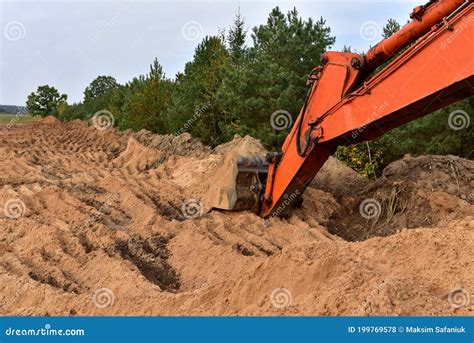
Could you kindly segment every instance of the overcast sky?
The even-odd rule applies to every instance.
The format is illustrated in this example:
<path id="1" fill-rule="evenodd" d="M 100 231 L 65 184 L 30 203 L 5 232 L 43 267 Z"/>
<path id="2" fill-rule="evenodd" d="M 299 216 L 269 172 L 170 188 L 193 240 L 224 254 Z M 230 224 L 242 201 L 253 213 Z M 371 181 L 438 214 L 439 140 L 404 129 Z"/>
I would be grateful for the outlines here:
<path id="1" fill-rule="evenodd" d="M 112 75 L 121 83 L 125 83 L 134 77 L 148 72 L 149 65 L 156 56 L 169 77 L 174 77 L 177 71 L 182 71 L 185 63 L 192 59 L 194 48 L 204 36 L 218 33 L 219 29 L 228 28 L 239 7 L 248 27 L 264 24 L 271 9 L 278 5 L 285 12 L 296 7 L 302 17 L 325 18 L 336 38 L 335 50 L 348 45 L 360 51 L 364 51 L 379 40 L 381 28 L 390 17 L 405 24 L 412 8 L 426 1 L 406 0 L 362 0 L 320 1 L 220 0 L 216 1 L 142 0 L 135 1 L 107 0 L 85 0 L 81 1 L 61 0 L 0 0 L 1 28 L 0 104 L 24 105 L 27 95 L 36 89 L 38 85 L 49 84 L 67 94 L 69 103 L 81 101 L 85 87 L 98 75 Z"/>

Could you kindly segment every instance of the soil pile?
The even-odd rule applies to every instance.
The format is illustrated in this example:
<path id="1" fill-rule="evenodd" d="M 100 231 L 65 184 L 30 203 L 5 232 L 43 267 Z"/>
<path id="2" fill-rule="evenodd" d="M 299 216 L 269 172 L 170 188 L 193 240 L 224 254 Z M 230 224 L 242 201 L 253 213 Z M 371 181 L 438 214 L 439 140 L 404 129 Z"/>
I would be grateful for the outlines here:
<path id="1" fill-rule="evenodd" d="M 386 167 L 381 178 L 374 182 L 357 179 L 353 182 L 348 181 L 351 185 L 352 192 L 342 193 L 338 186 L 334 187 L 330 186 L 325 188 L 334 195 L 342 206 L 335 212 L 327 226 L 330 231 L 339 235 L 348 240 L 360 240 L 375 236 L 386 236 L 394 233 L 403 228 L 432 227 L 445 225 L 452 220 L 466 217 L 474 213 L 474 162 L 454 156 L 422 156 L 414 158 L 406 155 L 402 160 L 394 162 Z M 350 178 L 346 176 L 341 179 L 345 181 Z"/>
<path id="2" fill-rule="evenodd" d="M 53 116 L 47 116 L 40 120 L 40 123 L 45 124 L 53 124 L 60 123 L 60 121 L 56 118 Z"/>
<path id="3" fill-rule="evenodd" d="M 266 153 L 259 141 L 249 137 L 239 137 L 212 150 L 186 134 L 158 136 L 145 131 L 119 133 L 114 130 L 101 131 L 77 121 L 52 124 L 37 123 L 9 128 L 0 136 L 0 277 L 0 314 L 15 315 L 472 315 L 473 308 L 468 296 L 474 289 L 472 262 L 474 258 L 474 226 L 472 200 L 473 162 L 453 157 L 408 157 L 389 166 L 378 181 L 367 181 L 332 158 L 305 193 L 303 205 L 290 218 L 265 220 L 252 213 L 206 212 L 205 195 L 213 189 L 218 171 L 228 156 Z"/>

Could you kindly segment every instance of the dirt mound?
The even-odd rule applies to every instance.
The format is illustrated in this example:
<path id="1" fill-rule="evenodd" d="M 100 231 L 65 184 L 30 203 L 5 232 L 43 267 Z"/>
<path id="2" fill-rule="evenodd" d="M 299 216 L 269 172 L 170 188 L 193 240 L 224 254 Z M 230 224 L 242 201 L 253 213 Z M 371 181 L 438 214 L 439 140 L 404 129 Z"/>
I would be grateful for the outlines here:
<path id="1" fill-rule="evenodd" d="M 329 158 L 318 173 L 312 183 L 312 187 L 313 187 L 323 190 L 332 194 L 337 198 L 349 195 L 359 191 L 359 192 L 366 188 L 371 184 L 370 180 L 362 176 L 335 158 L 331 156 Z"/>
<path id="2" fill-rule="evenodd" d="M 137 172 L 140 172 L 151 169 L 162 162 L 167 156 L 162 150 L 153 149 L 141 144 L 135 139 L 132 137 L 130 137 L 127 142 L 127 148 L 113 161 L 118 165 L 128 168 L 128 170 L 133 170 Z"/>
<path id="3" fill-rule="evenodd" d="M 46 117 L 45 117 L 39 121 L 42 124 L 56 124 L 61 122 L 56 118 L 53 116 L 48 116 Z"/>
<path id="4" fill-rule="evenodd" d="M 442 192 L 456 196 L 468 195 L 474 188 L 474 162 L 458 157 L 457 156 L 427 156 L 413 157 L 407 156 L 400 160 L 392 163 L 384 169 L 381 182 L 400 183 L 402 182 L 415 184 L 417 188 L 422 188 L 429 189 L 435 192 Z"/>
<path id="5" fill-rule="evenodd" d="M 238 292 L 222 296 L 217 287 L 208 290 L 208 298 L 213 299 L 213 309 L 225 309 L 222 313 L 229 314 L 262 315 L 270 314 L 281 315 L 420 315 L 451 314 L 455 312 L 446 300 L 454 284 L 460 287 L 471 287 L 474 277 L 466 274 L 466 269 L 474 256 L 472 231 L 474 226 L 470 220 L 450 224 L 449 229 L 425 230 L 406 230 L 401 233 L 385 239 L 375 238 L 356 244 L 352 244 L 323 235 L 317 231 L 312 233 L 318 238 L 311 242 L 285 246 L 280 253 L 269 257 L 266 261 L 250 268 L 240 279 L 231 279 L 218 287 L 226 289 L 238 289 Z M 472 307 L 458 312 L 467 315 L 471 313 Z M 442 265 L 433 269 L 433 261 L 442 261 Z M 464 243 L 471 244 L 466 251 L 463 246 L 463 236 L 467 239 Z M 456 275 L 453 279 L 446 279 L 443 275 Z M 406 261 L 412 261 L 411 267 L 407 268 Z"/>
<path id="6" fill-rule="evenodd" d="M 242 156 L 251 155 L 265 155 L 267 152 L 260 141 L 250 136 L 242 137 L 236 134 L 231 142 L 220 145 L 214 149 L 214 153 L 218 154 L 227 155 L 231 154 L 236 155 Z"/>
<path id="7" fill-rule="evenodd" d="M 366 182 L 364 188 L 362 182 L 356 181 L 355 187 L 351 187 L 352 193 L 341 196 L 341 192 L 336 188 L 336 195 L 341 206 L 333 215 L 327 225 L 329 230 L 349 240 L 359 240 L 375 236 L 386 236 L 394 233 L 403 228 L 432 227 L 438 225 L 443 226 L 451 220 L 462 218 L 468 215 L 474 215 L 474 198 L 472 192 L 474 188 L 474 161 L 452 156 L 423 156 L 415 158 L 407 156 L 401 160 L 394 162 L 386 167 L 381 178 L 374 182 Z"/>
<path id="8" fill-rule="evenodd" d="M 177 136 L 169 134 L 167 135 L 157 135 L 146 130 L 142 130 L 132 135 L 136 140 L 147 147 L 156 149 L 166 153 L 167 156 L 181 156 L 204 157 L 209 154 L 210 148 L 205 146 L 198 140 L 194 138 L 188 133 L 183 133 Z"/>
<path id="9" fill-rule="evenodd" d="M 87 123 L 79 119 L 75 119 L 70 122 L 71 125 L 75 127 L 81 127 L 85 128 L 87 127 Z"/>
<path id="10" fill-rule="evenodd" d="M 161 166 L 157 170 L 161 178 L 165 179 L 177 186 L 185 188 L 191 198 L 190 200 L 199 202 L 203 208 L 203 212 L 208 212 L 213 208 L 229 208 L 232 201 L 232 197 L 231 193 L 234 188 L 234 182 L 228 182 L 236 179 L 235 178 L 237 171 L 235 163 L 240 156 L 259 155 L 265 155 L 266 151 L 260 141 L 249 136 L 242 138 L 237 134 L 232 141 L 218 146 L 213 150 L 212 154 L 207 153 L 204 158 L 201 153 L 194 158 L 174 156 L 171 157 Z"/>
<path id="11" fill-rule="evenodd" d="M 97 130 L 77 121 L 55 125 L 29 124 L 8 129 L 0 142 L 0 314 L 15 315 L 472 315 L 472 302 L 464 301 L 474 288 L 474 282 L 470 266 L 473 259 L 474 221 L 472 215 L 472 162 L 452 157 L 407 158 L 390 165 L 379 180 L 370 183 L 335 160 L 330 160 L 306 192 L 303 204 L 290 218 L 265 220 L 252 213 L 205 212 L 205 194 L 216 187 L 221 166 L 229 156 L 265 154 L 262 144 L 250 137 L 238 138 L 212 150 L 186 134 L 178 136 L 160 136 L 144 131 L 138 133 Z M 360 212 L 360 205 L 368 197 L 380 202 L 381 216 L 367 219 L 374 211 Z M 390 237 L 375 237 L 359 242 L 347 242 L 391 233 Z"/>

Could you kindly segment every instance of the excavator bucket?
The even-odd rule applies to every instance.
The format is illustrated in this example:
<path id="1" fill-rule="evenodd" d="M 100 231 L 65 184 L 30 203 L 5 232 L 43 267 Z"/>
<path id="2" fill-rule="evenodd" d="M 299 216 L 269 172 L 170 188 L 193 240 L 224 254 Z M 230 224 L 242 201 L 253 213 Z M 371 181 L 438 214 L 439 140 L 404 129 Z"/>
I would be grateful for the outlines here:
<path id="1" fill-rule="evenodd" d="M 235 211 L 242 210 L 251 210 L 258 213 L 268 173 L 268 164 L 265 159 L 265 156 L 251 156 L 239 157 L 231 156 L 225 160 L 218 176 L 219 184 L 214 186 L 214 193 L 211 197 L 210 204 L 212 208 Z"/>

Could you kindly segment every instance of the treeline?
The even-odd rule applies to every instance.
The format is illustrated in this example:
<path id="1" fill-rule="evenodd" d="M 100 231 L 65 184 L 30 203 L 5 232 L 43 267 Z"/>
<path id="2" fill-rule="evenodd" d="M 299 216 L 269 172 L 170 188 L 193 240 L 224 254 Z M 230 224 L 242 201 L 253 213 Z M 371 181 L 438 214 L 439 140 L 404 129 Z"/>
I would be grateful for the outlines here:
<path id="1" fill-rule="evenodd" d="M 174 80 L 167 78 L 158 60 L 153 61 L 148 74 L 142 75 L 123 85 L 118 84 L 112 76 L 99 76 L 85 89 L 83 102 L 68 106 L 58 113 L 60 119 L 66 120 L 87 118 L 97 111 L 106 109 L 115 115 L 115 122 L 119 129 L 145 129 L 158 133 L 178 133 L 186 131 L 199 138 L 206 144 L 214 146 L 230 140 L 236 134 L 244 135 L 248 134 L 261 139 L 269 148 L 278 149 L 289 130 L 275 130 L 270 123 L 270 114 L 280 109 L 288 111 L 294 120 L 304 100 L 306 78 L 309 70 L 319 64 L 320 55 L 332 46 L 335 40 L 324 20 L 302 20 L 295 9 L 285 15 L 276 7 L 270 14 L 266 24 L 254 28 L 249 33 L 241 16 L 237 14 L 232 26 L 217 36 L 207 37 L 196 47 L 193 60 L 185 64 L 183 73 L 178 73 Z M 250 47 L 246 45 L 247 37 L 253 41 Z"/>
<path id="2" fill-rule="evenodd" d="M 44 98 L 37 92 L 30 95 L 27 102 L 28 108 L 39 114 L 55 114 L 60 120 L 89 119 L 96 111 L 107 110 L 113 114 L 116 126 L 120 129 L 147 130 L 160 134 L 188 132 L 208 145 L 214 146 L 232 139 L 235 134 L 253 136 L 262 140 L 269 150 L 278 150 L 296 118 L 303 103 L 306 90 L 306 78 L 309 71 L 320 63 L 320 55 L 333 46 L 335 39 L 323 18 L 317 20 L 301 18 L 295 9 L 284 15 L 278 7 L 271 11 L 266 24 L 255 27 L 249 32 L 241 15 L 237 14 L 230 28 L 222 31 L 218 36 L 205 37 L 195 50 L 193 60 L 186 64 L 183 73 L 178 73 L 174 79 L 167 78 L 158 60 L 154 60 L 148 73 L 137 77 L 122 86 L 112 76 L 99 76 L 85 89 L 83 102 L 67 104 L 67 96 L 54 89 L 41 89 L 49 100 L 39 105 L 39 99 Z M 448 128 L 447 115 L 455 108 L 462 108 L 468 113 L 472 113 L 472 102 L 466 101 L 450 108 L 443 110 L 393 131 L 377 141 L 339 149 L 338 156 L 363 174 L 373 177 L 388 163 L 406 153 L 417 154 L 432 153 L 439 154 L 450 153 L 468 157 L 474 139 L 469 130 L 455 131 Z M 290 115 L 282 126 L 272 125 L 270 118 L 275 111 L 284 111 Z M 397 30 L 396 22 L 391 20 L 384 29 L 384 35 L 388 36 Z M 252 44 L 246 44 L 247 38 L 251 38 Z"/>

